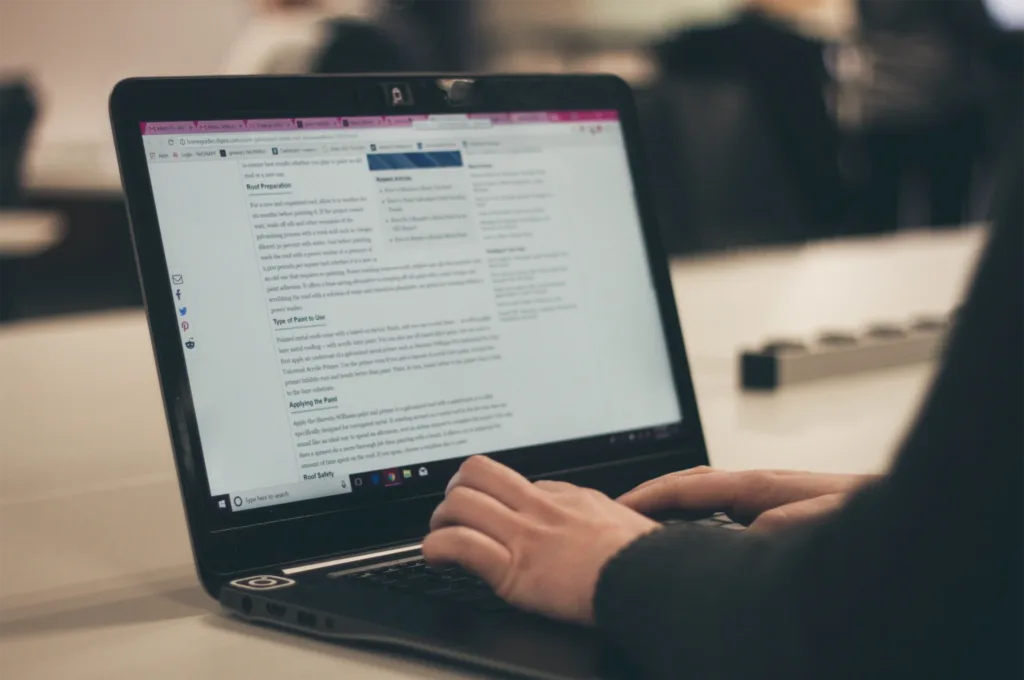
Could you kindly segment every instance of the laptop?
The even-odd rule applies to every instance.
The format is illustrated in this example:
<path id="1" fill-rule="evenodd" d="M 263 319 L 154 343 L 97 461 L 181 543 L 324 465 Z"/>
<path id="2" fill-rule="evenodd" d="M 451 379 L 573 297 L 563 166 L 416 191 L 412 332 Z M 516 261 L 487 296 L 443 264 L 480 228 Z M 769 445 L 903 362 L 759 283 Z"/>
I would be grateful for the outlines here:
<path id="1" fill-rule="evenodd" d="M 199 579 L 208 594 L 241 619 L 339 641 L 403 649 L 495 671 L 537 678 L 635 677 L 636 672 L 594 632 L 512 610 L 469 573 L 424 565 L 419 547 L 450 477 L 467 456 L 484 453 L 532 478 L 560 479 L 615 495 L 659 474 L 708 463 L 667 267 L 645 184 L 636 111 L 628 85 L 611 76 L 312 76 L 304 77 L 130 79 L 117 84 L 110 98 L 110 113 L 164 405 Z"/>

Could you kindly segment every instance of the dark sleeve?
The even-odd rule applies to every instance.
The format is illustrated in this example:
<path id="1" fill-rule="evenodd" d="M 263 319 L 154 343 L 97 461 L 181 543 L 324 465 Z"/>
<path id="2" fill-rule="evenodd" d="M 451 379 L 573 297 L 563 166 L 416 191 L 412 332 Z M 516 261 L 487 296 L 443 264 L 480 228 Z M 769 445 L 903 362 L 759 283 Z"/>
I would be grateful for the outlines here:
<path id="1" fill-rule="evenodd" d="M 594 606 L 599 627 L 653 676 L 668 678 L 942 678 L 1022 677 L 1024 530 L 1022 515 L 1024 388 L 1024 294 L 1021 198 L 1018 185 L 989 241 L 932 390 L 889 475 L 851 500 L 843 510 L 818 523 L 768 537 L 679 525 L 650 534 L 627 547 L 603 569 Z"/>

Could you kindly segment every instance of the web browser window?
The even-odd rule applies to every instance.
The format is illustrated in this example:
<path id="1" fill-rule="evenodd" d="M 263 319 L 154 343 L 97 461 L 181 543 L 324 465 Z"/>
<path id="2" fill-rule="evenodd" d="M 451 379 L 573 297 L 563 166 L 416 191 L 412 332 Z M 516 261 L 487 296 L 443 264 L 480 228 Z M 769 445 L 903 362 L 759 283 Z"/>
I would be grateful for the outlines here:
<path id="1" fill-rule="evenodd" d="M 673 426 L 681 417 L 634 197 L 622 132 L 615 111 L 560 112 L 142 123 L 142 132 L 211 491 L 228 497 L 233 511 L 344 493 L 362 484 L 402 484 L 402 476 L 426 475 L 431 461 L 606 434 Z"/>

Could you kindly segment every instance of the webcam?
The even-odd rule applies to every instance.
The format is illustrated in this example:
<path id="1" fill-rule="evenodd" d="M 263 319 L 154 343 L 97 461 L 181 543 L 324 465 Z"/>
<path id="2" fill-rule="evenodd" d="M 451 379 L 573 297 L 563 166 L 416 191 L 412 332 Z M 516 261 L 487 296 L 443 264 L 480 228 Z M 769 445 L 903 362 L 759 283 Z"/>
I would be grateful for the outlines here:
<path id="1" fill-rule="evenodd" d="M 450 105 L 464 105 L 470 102 L 473 92 L 474 80 L 467 78 L 455 78 L 453 79 L 439 79 L 437 85 L 444 91 L 446 100 Z"/>
<path id="2" fill-rule="evenodd" d="M 405 107 L 410 106 L 414 103 L 411 90 L 408 84 L 404 83 L 388 83 L 384 85 L 386 102 L 392 107 Z"/>

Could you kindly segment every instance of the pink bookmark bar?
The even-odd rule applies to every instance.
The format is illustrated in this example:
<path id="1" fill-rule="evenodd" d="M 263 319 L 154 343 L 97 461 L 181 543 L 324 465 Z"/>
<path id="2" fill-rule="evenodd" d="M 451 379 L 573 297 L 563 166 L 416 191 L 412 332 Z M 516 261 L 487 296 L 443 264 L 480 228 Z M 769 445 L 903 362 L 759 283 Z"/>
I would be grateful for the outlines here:
<path id="1" fill-rule="evenodd" d="M 252 119 L 247 121 L 247 131 L 284 131 L 297 129 L 295 119 Z"/>
<path id="2" fill-rule="evenodd" d="M 296 118 L 296 127 L 302 129 L 313 129 L 317 130 L 324 129 L 333 129 L 342 128 L 340 117 L 319 117 L 315 118 Z"/>
<path id="3" fill-rule="evenodd" d="M 426 115 L 402 115 L 398 116 L 390 116 L 384 117 L 384 124 L 388 127 L 411 127 L 415 121 L 427 121 L 429 117 Z"/>
<path id="4" fill-rule="evenodd" d="M 381 116 L 361 116 L 357 117 L 345 117 L 341 119 L 342 123 L 342 127 L 357 128 L 383 127 L 385 124 L 385 117 Z"/>
<path id="5" fill-rule="evenodd" d="M 141 128 L 142 134 L 165 134 L 192 133 L 196 132 L 196 121 L 180 121 L 178 122 L 144 122 L 140 124 Z"/>
<path id="6" fill-rule="evenodd" d="M 228 132 L 243 131 L 247 130 L 247 121 L 243 120 L 224 120 L 220 121 L 197 121 L 196 126 L 196 131 L 201 132 Z"/>
<path id="7" fill-rule="evenodd" d="M 618 113 L 614 110 L 585 110 L 583 111 L 566 111 L 550 112 L 547 119 L 554 122 L 578 122 L 609 121 L 618 119 Z"/>
<path id="8" fill-rule="evenodd" d="M 139 124 L 143 135 L 162 135 L 183 133 L 277 131 L 304 129 L 313 130 L 355 128 L 359 129 L 385 127 L 411 127 L 415 121 L 429 120 L 428 115 L 396 115 L 388 116 L 324 117 L 302 118 L 159 122 L 144 122 Z M 618 120 L 617 110 L 581 110 L 577 111 L 554 111 L 495 113 L 467 113 L 467 119 L 488 120 L 495 124 L 517 124 L 555 122 L 561 123 L 605 121 Z"/>
<path id="9" fill-rule="evenodd" d="M 509 123 L 526 123 L 549 122 L 549 112 L 514 112 L 509 114 Z"/>

